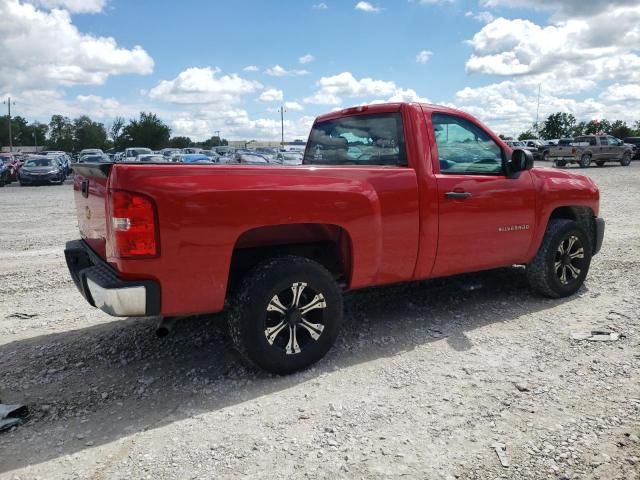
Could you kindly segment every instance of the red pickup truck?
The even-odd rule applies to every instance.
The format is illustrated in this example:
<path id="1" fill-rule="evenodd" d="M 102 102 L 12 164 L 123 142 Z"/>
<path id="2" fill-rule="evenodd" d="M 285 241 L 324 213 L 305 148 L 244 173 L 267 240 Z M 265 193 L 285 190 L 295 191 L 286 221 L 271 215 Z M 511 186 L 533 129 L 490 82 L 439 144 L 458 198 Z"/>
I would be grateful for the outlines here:
<path id="1" fill-rule="evenodd" d="M 450 108 L 412 103 L 354 107 L 319 117 L 312 127 L 302 166 L 254 166 L 117 163 L 74 165 L 75 200 L 82 239 L 67 243 L 65 254 L 71 275 L 87 302 L 114 316 L 154 316 L 173 317 L 222 311 L 228 304 L 228 317 L 234 344 L 248 361 L 272 372 L 287 373 L 302 369 L 322 358 L 337 338 L 342 318 L 342 292 L 368 287 L 524 264 L 531 287 L 539 293 L 554 298 L 572 295 L 583 284 L 592 256 L 599 251 L 604 236 L 604 222 L 599 216 L 599 190 L 590 178 L 554 169 L 534 168 L 530 151 L 513 150 L 472 116 Z"/>

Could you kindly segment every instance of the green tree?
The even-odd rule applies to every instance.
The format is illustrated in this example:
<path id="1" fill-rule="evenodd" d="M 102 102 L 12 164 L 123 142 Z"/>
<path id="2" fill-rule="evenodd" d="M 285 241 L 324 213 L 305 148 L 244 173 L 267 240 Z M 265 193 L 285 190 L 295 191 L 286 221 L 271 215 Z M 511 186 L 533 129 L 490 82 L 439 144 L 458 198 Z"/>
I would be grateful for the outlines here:
<path id="1" fill-rule="evenodd" d="M 518 136 L 518 140 L 537 139 L 538 137 L 535 131 L 531 129 L 530 129 L 523 132 Z"/>
<path id="2" fill-rule="evenodd" d="M 586 123 L 584 134 L 591 135 L 603 133 L 605 134 L 610 132 L 611 126 L 610 122 L 605 119 L 601 120 L 592 120 Z"/>
<path id="3" fill-rule="evenodd" d="M 587 122 L 583 121 L 580 122 L 575 125 L 574 129 L 573 136 L 579 136 L 584 135 L 586 130 L 587 124 Z"/>
<path id="4" fill-rule="evenodd" d="M 109 136 L 113 143 L 113 148 L 117 151 L 121 150 L 125 148 L 124 141 L 124 137 L 123 132 L 125 124 L 125 118 L 118 116 L 113 121 L 109 128 Z"/>
<path id="5" fill-rule="evenodd" d="M 68 152 L 72 152 L 74 149 L 74 126 L 70 119 L 61 115 L 53 115 L 49 124 L 49 138 L 47 144 L 47 148 L 53 150 L 58 150 Z"/>
<path id="6" fill-rule="evenodd" d="M 191 147 L 193 144 L 192 140 L 188 137 L 182 136 L 176 136 L 178 137 L 173 137 L 170 139 L 169 146 L 173 148 L 181 148 L 179 149 Z"/>
<path id="7" fill-rule="evenodd" d="M 26 119 L 20 116 L 12 116 L 11 121 L 11 129 L 12 143 L 14 146 L 31 145 L 32 142 L 23 143 L 28 125 Z M 9 119 L 7 115 L 0 117 L 0 145 L 6 146 L 10 144 L 9 139 Z"/>
<path id="8" fill-rule="evenodd" d="M 158 150 L 165 147 L 169 144 L 171 128 L 163 122 L 154 113 L 141 112 L 138 120 L 132 119 L 128 125 L 123 130 L 123 134 L 130 146 L 146 147 L 154 150 Z"/>
<path id="9" fill-rule="evenodd" d="M 628 126 L 626 122 L 620 120 L 616 120 L 611 124 L 611 128 L 609 132 L 611 135 L 617 138 L 622 139 L 626 137 L 633 136 L 634 132 L 633 129 Z"/>
<path id="10" fill-rule="evenodd" d="M 47 143 L 47 133 L 49 128 L 47 124 L 39 123 L 41 122 L 34 121 L 26 127 L 22 135 L 22 143 L 25 145 L 32 145 L 41 147 L 45 147 Z"/>
<path id="11" fill-rule="evenodd" d="M 207 140 L 199 144 L 202 148 L 209 149 L 213 147 L 221 146 L 225 146 L 229 144 L 228 143 L 226 139 L 222 139 L 218 136 L 212 136 Z"/>
<path id="12" fill-rule="evenodd" d="M 76 150 L 80 150 L 88 148 L 97 148 L 104 149 L 107 141 L 107 133 L 103 124 L 92 121 L 88 116 L 84 115 L 74 120 L 73 124 L 74 128 L 74 145 Z"/>
<path id="13" fill-rule="evenodd" d="M 540 134 L 543 139 L 558 139 L 572 136 L 576 125 L 576 119 L 572 114 L 564 112 L 556 112 L 556 113 L 549 115 L 543 123 Z"/>

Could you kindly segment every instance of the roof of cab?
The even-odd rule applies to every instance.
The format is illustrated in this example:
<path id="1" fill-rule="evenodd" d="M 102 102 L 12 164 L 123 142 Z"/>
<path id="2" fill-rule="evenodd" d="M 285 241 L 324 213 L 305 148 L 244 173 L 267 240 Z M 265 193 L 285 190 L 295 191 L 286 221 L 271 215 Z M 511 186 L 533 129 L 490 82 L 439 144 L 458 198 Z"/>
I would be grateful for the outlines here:
<path id="1" fill-rule="evenodd" d="M 396 112 L 401 110 L 403 106 L 420 108 L 424 111 L 435 111 L 451 113 L 466 116 L 470 116 L 468 113 L 446 106 L 425 103 L 411 102 L 397 102 L 395 103 L 384 103 L 366 104 L 349 107 L 318 116 L 315 121 L 318 122 L 336 119 L 348 115 L 357 115 L 365 112 L 368 114 Z"/>

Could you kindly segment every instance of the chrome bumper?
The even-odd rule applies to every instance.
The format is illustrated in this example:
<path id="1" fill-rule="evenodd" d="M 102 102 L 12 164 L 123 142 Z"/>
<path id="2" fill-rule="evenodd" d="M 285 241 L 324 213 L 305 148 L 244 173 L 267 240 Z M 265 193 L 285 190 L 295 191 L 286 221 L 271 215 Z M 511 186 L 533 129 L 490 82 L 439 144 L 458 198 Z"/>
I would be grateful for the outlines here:
<path id="1" fill-rule="evenodd" d="M 154 316 L 160 314 L 160 289 L 158 284 L 152 280 L 132 281 L 124 281 L 119 279 L 116 272 L 90 249 L 82 240 L 67 242 L 65 250 L 65 255 L 70 274 L 76 286 L 88 303 L 110 315 L 118 317 Z"/>

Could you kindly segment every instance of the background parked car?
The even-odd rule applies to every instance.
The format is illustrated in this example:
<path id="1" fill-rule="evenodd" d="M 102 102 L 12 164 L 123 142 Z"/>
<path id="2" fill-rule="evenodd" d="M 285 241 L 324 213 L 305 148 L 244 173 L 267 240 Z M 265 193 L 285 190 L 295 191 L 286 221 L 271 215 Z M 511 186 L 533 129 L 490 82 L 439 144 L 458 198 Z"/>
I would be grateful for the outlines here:
<path id="1" fill-rule="evenodd" d="M 0 163 L 4 164 L 8 167 L 9 175 L 9 182 L 17 181 L 18 177 L 18 173 L 23 163 L 22 157 L 16 155 L 11 153 L 0 154 Z"/>
<path id="2" fill-rule="evenodd" d="M 267 158 L 261 155 L 255 153 L 249 152 L 237 152 L 231 156 L 229 163 L 234 164 L 263 165 L 267 165 L 270 163 Z"/>
<path id="3" fill-rule="evenodd" d="M 101 163 L 110 162 L 110 159 L 108 155 L 104 154 L 93 154 L 91 155 L 85 155 L 80 159 L 78 163 Z"/>
<path id="4" fill-rule="evenodd" d="M 207 156 L 203 154 L 199 153 L 193 154 L 183 154 L 176 156 L 178 158 L 175 161 L 182 163 L 213 163 L 211 159 Z"/>
<path id="5" fill-rule="evenodd" d="M 627 137 L 623 139 L 623 140 L 625 144 L 629 144 L 632 145 L 633 159 L 637 160 L 640 159 L 640 137 Z"/>
<path id="6" fill-rule="evenodd" d="M 19 172 L 19 178 L 20 185 L 51 184 L 63 184 L 66 176 L 63 168 L 59 161 L 55 158 L 44 156 L 34 156 L 28 158 L 23 165 Z"/>
<path id="7" fill-rule="evenodd" d="M 135 161 L 142 162 L 153 163 L 162 162 L 166 162 L 168 161 L 167 157 L 164 156 L 160 154 L 145 154 L 141 155 L 138 155 L 135 159 Z"/>
<path id="8" fill-rule="evenodd" d="M 278 152 L 276 158 L 276 162 L 285 165 L 302 165 L 303 159 L 303 154 L 296 152 L 292 152 L 289 151 L 285 152 Z"/>
<path id="9" fill-rule="evenodd" d="M 10 177 L 9 167 L 7 163 L 6 163 L 0 159 L 0 187 L 2 187 L 6 184 L 8 184 L 11 182 Z"/>
<path id="10" fill-rule="evenodd" d="M 152 154 L 152 150 L 148 148 L 140 147 L 135 147 L 131 148 L 126 148 L 124 152 L 124 156 L 123 161 L 129 161 L 134 160 L 139 155 Z"/>

